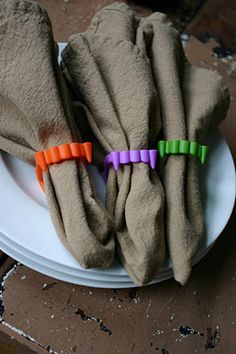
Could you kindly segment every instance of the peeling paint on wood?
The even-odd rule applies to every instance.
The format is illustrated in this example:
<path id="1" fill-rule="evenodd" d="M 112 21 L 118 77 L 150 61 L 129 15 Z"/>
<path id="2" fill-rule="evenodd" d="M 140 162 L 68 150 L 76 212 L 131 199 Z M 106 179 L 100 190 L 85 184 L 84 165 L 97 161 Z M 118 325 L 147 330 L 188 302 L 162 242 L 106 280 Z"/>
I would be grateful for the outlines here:
<path id="1" fill-rule="evenodd" d="M 204 348 L 206 350 L 210 349 L 214 349 L 218 344 L 220 340 L 221 337 L 220 334 L 219 326 L 217 326 L 213 333 L 213 331 L 212 328 L 207 328 L 207 339 Z"/>
<path id="2" fill-rule="evenodd" d="M 85 321 L 89 320 L 90 321 L 94 321 L 98 323 L 101 331 L 102 331 L 110 335 L 112 334 L 112 332 L 103 322 L 103 321 L 98 318 L 86 315 L 83 310 L 79 309 L 81 308 L 76 308 L 75 313 L 76 315 L 79 314 L 82 320 Z"/>
<path id="3" fill-rule="evenodd" d="M 178 329 L 173 329 L 173 331 L 178 331 L 180 335 L 181 336 L 176 339 L 177 340 L 181 341 L 183 338 L 187 338 L 190 335 L 198 335 L 203 337 L 204 335 L 205 334 L 201 332 L 196 330 L 189 326 L 186 326 L 180 325 Z"/>

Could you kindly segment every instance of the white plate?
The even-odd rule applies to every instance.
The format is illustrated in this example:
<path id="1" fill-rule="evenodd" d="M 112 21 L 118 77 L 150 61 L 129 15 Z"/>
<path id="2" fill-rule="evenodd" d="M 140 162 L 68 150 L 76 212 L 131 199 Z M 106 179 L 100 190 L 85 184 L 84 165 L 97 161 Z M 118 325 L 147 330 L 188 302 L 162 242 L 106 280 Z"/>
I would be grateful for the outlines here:
<path id="1" fill-rule="evenodd" d="M 24 264 L 32 269 L 49 276 L 56 278 L 56 279 L 66 281 L 75 284 L 99 288 L 117 288 L 117 283 L 111 281 L 107 282 L 87 279 L 79 276 L 79 274 L 76 275 L 64 273 L 56 269 L 52 269 L 36 261 L 24 256 L 15 249 L 13 249 L 2 242 L 0 237 L 0 248 L 9 255 L 23 264 Z M 135 285 L 127 286 L 127 282 L 120 282 L 118 288 L 125 288 L 134 286 Z"/>
<path id="2" fill-rule="evenodd" d="M 115 279 L 106 281 L 105 280 L 101 280 L 99 276 L 95 279 L 91 279 L 85 276 L 81 276 L 81 274 L 76 274 L 68 273 L 63 271 L 59 271 L 57 268 L 53 268 L 49 267 L 43 263 L 39 262 L 35 259 L 27 256 L 17 250 L 8 245 L 7 242 L 2 242 L 2 238 L 0 234 L 0 248 L 3 248 L 6 253 L 20 262 L 33 269 L 44 274 L 55 278 L 61 280 L 76 284 L 82 285 L 99 288 L 126 288 L 137 287 L 133 282 L 129 282 Z M 169 269 L 165 274 L 161 274 L 148 285 L 160 282 L 168 279 L 172 277 L 173 275 L 172 269 Z M 211 249 L 213 245 L 212 245 L 201 254 L 201 256 L 197 261 L 198 261 Z"/>

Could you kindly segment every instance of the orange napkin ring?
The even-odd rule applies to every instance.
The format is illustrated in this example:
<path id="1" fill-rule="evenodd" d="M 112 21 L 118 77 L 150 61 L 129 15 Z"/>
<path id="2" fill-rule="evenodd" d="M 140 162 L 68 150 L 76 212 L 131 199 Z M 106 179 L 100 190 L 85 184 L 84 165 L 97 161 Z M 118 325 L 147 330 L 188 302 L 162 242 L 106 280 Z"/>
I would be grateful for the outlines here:
<path id="1" fill-rule="evenodd" d="M 86 159 L 90 164 L 92 160 L 92 143 L 88 142 L 82 143 L 75 142 L 68 144 L 63 144 L 49 148 L 49 149 L 38 152 L 35 153 L 36 167 L 36 174 L 39 184 L 44 192 L 44 187 L 43 174 L 47 169 L 49 165 L 62 162 L 66 160 L 70 160 L 75 159 L 82 158 Z"/>

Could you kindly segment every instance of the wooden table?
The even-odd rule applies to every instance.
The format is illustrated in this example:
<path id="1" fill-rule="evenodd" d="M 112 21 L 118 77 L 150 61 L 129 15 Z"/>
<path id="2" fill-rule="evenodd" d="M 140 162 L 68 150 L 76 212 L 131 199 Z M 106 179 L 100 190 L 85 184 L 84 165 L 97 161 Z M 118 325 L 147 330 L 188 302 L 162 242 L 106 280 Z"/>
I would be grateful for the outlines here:
<path id="1" fill-rule="evenodd" d="M 0 254 L 2 299 L 0 303 L 0 312 L 2 320 L 0 326 L 0 354 L 21 353 L 43 353 L 114 354 L 118 353 L 125 354 L 157 353 L 162 354 L 185 354 L 209 352 L 223 354 L 234 354 L 236 342 L 235 330 L 236 326 L 236 263 L 235 210 L 230 221 L 216 244 L 207 256 L 194 267 L 190 280 L 185 287 L 180 287 L 173 279 L 153 286 L 123 290 L 107 290 L 76 286 L 47 277 L 19 264 L 4 254 Z M 137 13 L 146 15 L 152 12 L 153 8 L 165 11 L 184 34 L 187 55 L 192 62 L 199 66 L 216 69 L 225 79 L 230 89 L 232 98 L 231 108 L 227 118 L 221 128 L 231 148 L 235 159 L 236 155 L 236 49 L 235 32 L 236 10 L 235 1 L 212 0 L 191 2 L 186 0 L 179 6 L 168 6 L 162 1 L 150 2 L 139 1 L 139 5 L 132 5 Z M 113 0 L 41 0 L 40 2 L 47 8 L 52 19 L 55 37 L 59 41 L 66 41 L 69 35 L 86 29 L 90 19 L 97 10 Z"/>

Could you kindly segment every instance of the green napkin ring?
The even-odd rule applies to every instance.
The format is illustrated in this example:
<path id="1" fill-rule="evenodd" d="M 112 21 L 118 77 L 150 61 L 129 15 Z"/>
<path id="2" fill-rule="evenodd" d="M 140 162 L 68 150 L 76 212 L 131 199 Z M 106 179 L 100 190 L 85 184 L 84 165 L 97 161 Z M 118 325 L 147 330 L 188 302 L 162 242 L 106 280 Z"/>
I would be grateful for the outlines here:
<path id="1" fill-rule="evenodd" d="M 196 157 L 200 160 L 201 164 L 204 164 L 206 160 L 209 148 L 205 145 L 201 145 L 196 142 L 192 142 L 187 140 L 164 140 L 158 142 L 158 149 L 160 157 L 162 158 L 166 155 L 175 154 L 182 154 L 191 155 Z"/>

